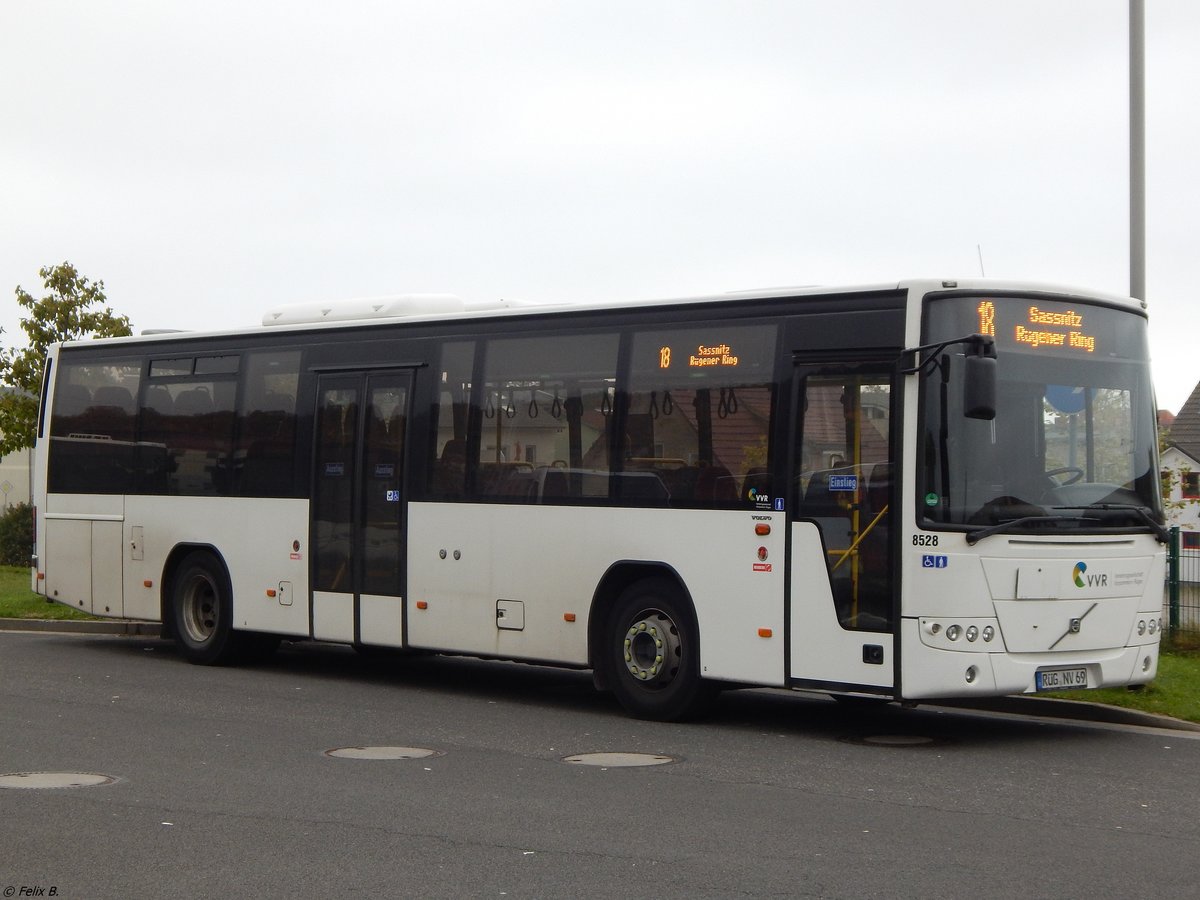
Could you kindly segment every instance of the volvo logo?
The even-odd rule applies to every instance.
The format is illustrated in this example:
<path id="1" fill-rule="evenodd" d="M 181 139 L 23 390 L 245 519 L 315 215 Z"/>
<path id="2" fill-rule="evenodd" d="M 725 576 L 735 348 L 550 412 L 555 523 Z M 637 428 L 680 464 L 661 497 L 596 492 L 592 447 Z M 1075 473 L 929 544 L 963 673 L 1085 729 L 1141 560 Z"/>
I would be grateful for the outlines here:
<path id="1" fill-rule="evenodd" d="M 1098 603 L 1093 602 L 1091 606 L 1080 617 L 1073 617 L 1069 619 L 1068 628 L 1059 639 L 1054 642 L 1048 649 L 1053 650 L 1065 639 L 1072 634 L 1080 634 L 1083 620 L 1097 607 Z"/>

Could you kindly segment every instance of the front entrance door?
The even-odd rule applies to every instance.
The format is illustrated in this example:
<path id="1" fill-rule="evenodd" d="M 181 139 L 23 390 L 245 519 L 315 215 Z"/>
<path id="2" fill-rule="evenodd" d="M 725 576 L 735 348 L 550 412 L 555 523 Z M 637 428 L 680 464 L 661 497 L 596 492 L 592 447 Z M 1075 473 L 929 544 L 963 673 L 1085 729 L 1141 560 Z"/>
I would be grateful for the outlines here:
<path id="1" fill-rule="evenodd" d="M 404 534 L 405 512 L 404 483 L 406 432 L 412 383 L 411 370 L 325 374 L 319 375 L 316 416 L 316 444 L 312 518 L 314 553 L 312 578 L 314 638 L 391 646 L 403 645 Z"/>
<path id="2" fill-rule="evenodd" d="M 836 364 L 798 362 L 795 373 L 795 432 L 792 451 L 791 498 L 791 674 L 794 679 L 844 686 L 891 687 L 894 683 L 893 634 L 894 585 L 892 531 L 894 496 L 892 472 L 893 368 L 889 361 Z"/>

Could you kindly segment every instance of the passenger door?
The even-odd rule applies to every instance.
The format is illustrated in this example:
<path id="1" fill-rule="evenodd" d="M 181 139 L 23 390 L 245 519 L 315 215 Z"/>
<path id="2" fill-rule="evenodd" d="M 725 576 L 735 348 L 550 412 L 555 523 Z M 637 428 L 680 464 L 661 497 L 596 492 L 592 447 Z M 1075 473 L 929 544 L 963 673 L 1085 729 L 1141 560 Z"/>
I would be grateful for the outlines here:
<path id="1" fill-rule="evenodd" d="M 313 570 L 312 634 L 315 638 L 387 646 L 403 646 L 404 538 L 405 510 L 404 482 L 406 434 L 413 375 L 410 370 L 320 374 L 317 394 L 314 485 L 312 494 Z"/>
<path id="2" fill-rule="evenodd" d="M 835 686 L 891 687 L 894 683 L 893 634 L 895 585 L 892 538 L 894 491 L 892 474 L 893 368 L 891 361 L 836 363 L 799 361 L 795 367 L 792 461 L 790 484 L 790 671 L 792 679 Z"/>

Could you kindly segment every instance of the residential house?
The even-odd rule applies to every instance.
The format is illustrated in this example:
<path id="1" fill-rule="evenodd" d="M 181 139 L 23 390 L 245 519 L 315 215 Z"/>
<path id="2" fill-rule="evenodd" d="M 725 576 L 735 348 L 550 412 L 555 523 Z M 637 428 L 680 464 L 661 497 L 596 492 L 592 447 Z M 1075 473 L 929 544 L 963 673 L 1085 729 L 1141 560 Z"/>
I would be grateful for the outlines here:
<path id="1" fill-rule="evenodd" d="M 1168 523 L 1181 527 L 1181 543 L 1184 549 L 1200 550 L 1200 384 L 1197 385 L 1172 422 L 1164 430 L 1165 438 L 1161 455 Z"/>

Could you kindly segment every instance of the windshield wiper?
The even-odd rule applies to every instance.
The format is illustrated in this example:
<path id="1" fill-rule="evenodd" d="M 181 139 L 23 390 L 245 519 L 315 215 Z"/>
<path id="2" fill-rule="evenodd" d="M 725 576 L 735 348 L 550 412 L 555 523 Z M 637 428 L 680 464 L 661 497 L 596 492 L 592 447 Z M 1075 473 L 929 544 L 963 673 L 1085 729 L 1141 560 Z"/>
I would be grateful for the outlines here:
<path id="1" fill-rule="evenodd" d="M 1099 503 L 1101 504 L 1090 504 L 1085 507 L 1056 506 L 1052 509 L 1082 509 L 1112 512 L 1120 512 L 1133 513 L 1152 529 L 1158 541 L 1169 545 L 1170 537 L 1168 528 L 1156 519 L 1147 507 L 1125 504 Z"/>
<path id="2" fill-rule="evenodd" d="M 1034 523 L 1043 524 L 1049 524 L 1067 522 L 1100 522 L 1101 520 L 1095 517 L 1078 515 L 1073 516 L 1061 515 L 1053 516 L 1026 516 L 1017 518 L 991 526 L 976 529 L 966 534 L 966 540 L 969 545 L 973 545 L 984 538 L 993 535 L 1010 531 L 1021 526 Z"/>

